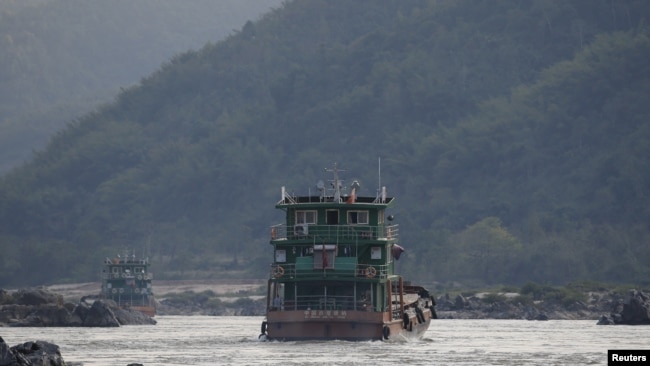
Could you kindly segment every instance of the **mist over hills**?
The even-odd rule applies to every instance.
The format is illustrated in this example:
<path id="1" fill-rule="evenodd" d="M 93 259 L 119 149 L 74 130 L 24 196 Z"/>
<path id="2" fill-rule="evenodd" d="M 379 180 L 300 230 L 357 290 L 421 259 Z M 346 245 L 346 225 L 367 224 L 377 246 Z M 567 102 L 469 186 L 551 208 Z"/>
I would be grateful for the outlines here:
<path id="1" fill-rule="evenodd" d="M 645 1 L 384 1 L 289 1 L 222 40 L 175 56 L 138 84 L 124 89 L 113 102 L 78 119 L 59 132 L 31 161 L 5 174 L 0 184 L 0 286 L 93 280 L 101 260 L 126 247 L 144 251 L 153 260 L 158 278 L 265 277 L 270 258 L 269 226 L 283 220 L 274 207 L 281 185 L 301 193 L 324 177 L 321 170 L 336 162 L 363 185 L 361 194 L 373 195 L 377 187 L 377 160 L 381 158 L 381 181 L 398 200 L 395 212 L 405 253 L 398 269 L 419 282 L 520 283 L 531 281 L 557 283 L 579 280 L 646 283 L 649 274 L 650 107 L 648 103 L 650 38 L 646 24 L 650 7 Z"/>
<path id="2" fill-rule="evenodd" d="M 207 43 L 222 39 L 249 20 L 254 20 L 274 6 L 280 5 L 281 0 L 190 0 L 186 1 L 162 0 L 113 0 L 5 0 L 0 3 L 0 141 L 0 174 L 30 158 L 33 149 L 41 150 L 51 135 L 63 128 L 67 122 L 96 108 L 103 103 L 110 102 L 120 89 L 135 84 L 144 76 L 156 70 L 166 59 L 190 49 L 199 49 Z"/>

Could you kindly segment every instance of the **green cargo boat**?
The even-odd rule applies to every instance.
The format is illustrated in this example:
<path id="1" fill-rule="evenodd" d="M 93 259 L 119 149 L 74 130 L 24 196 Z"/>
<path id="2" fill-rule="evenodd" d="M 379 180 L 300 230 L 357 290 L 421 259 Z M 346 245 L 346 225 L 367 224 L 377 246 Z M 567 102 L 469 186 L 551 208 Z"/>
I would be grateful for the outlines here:
<path id="1" fill-rule="evenodd" d="M 270 227 L 270 242 L 275 252 L 268 279 L 266 319 L 262 322 L 260 338 L 271 340 L 395 340 L 421 336 L 428 329 L 431 319 L 435 318 L 434 299 L 425 288 L 407 283 L 395 270 L 395 264 L 404 250 L 398 243 L 399 236 L 398 225 L 391 222 L 392 216 L 386 214 L 386 210 L 393 206 L 395 199 L 387 196 L 385 187 L 380 188 L 375 196 L 357 196 L 360 186 L 356 180 L 346 189 L 339 177 L 340 171 L 335 164 L 333 169 L 325 169 L 334 175 L 329 184 L 319 181 L 316 186 L 318 195 L 291 196 L 282 186 L 281 198 L 275 207 L 286 212 L 286 222 Z"/>
<path id="2" fill-rule="evenodd" d="M 119 306 L 123 308 L 128 308 L 139 311 L 151 317 L 155 316 L 156 311 L 154 294 L 152 287 L 153 274 L 149 269 L 150 264 L 148 258 L 137 258 L 134 253 L 130 256 L 126 253 L 122 256 L 119 255 L 114 259 L 105 258 L 102 271 L 102 286 L 100 296 L 103 299 L 113 300 Z"/>

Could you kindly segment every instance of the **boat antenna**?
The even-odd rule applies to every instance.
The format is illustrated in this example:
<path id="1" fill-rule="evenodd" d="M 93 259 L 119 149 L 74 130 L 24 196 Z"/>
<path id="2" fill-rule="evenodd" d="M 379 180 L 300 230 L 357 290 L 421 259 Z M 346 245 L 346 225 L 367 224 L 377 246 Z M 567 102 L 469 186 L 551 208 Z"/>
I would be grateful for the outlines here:
<path id="1" fill-rule="evenodd" d="M 381 189 L 381 159 L 379 155 L 378 160 L 378 191 L 382 190 Z"/>
<path id="2" fill-rule="evenodd" d="M 342 185 L 340 180 L 339 179 L 338 172 L 341 171 L 346 171 L 344 170 L 339 170 L 337 166 L 337 163 L 334 163 L 334 167 L 331 169 L 326 168 L 325 171 L 334 173 L 334 180 L 332 184 L 333 184 L 334 192 L 334 201 L 337 202 L 341 202 L 341 190 L 340 190 Z"/>

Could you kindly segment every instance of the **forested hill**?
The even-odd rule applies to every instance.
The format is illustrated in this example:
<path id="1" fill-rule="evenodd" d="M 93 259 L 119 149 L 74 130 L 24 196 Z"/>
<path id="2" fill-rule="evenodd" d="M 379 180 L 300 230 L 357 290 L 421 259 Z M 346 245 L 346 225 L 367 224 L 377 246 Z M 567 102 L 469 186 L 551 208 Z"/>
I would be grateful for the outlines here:
<path id="1" fill-rule="evenodd" d="M 167 59 L 189 49 L 199 49 L 209 41 L 214 42 L 224 38 L 235 29 L 239 29 L 249 19 L 254 20 L 274 6 L 279 6 L 282 0 L 109 0 L 1 0 L 0 5 L 0 175 L 28 159 L 33 149 L 43 149 L 50 135 L 63 128 L 68 121 L 93 109 L 98 105 L 112 100 L 119 88 L 137 83 L 143 76 L 156 70 Z"/>
<path id="2" fill-rule="evenodd" d="M 322 177 L 322 169 L 336 162 L 363 185 L 359 194 L 375 195 L 378 161 L 381 157 L 381 182 L 398 200 L 394 213 L 406 252 L 397 267 L 412 279 L 424 282 L 505 283 L 578 281 L 647 282 L 650 272 L 650 66 L 646 56 L 650 54 L 649 1 L 544 1 L 408 0 L 380 1 L 315 0 L 287 2 L 224 40 L 174 57 L 138 84 L 121 92 L 113 103 L 83 117 L 56 134 L 49 145 L 30 162 L 6 175 L 0 183 L 0 286 L 97 279 L 98 263 L 125 247 L 145 251 L 154 263 L 157 278 L 229 277 L 265 277 L 271 257 L 268 227 L 283 220 L 273 207 L 284 184 L 289 191 L 304 192 Z"/>

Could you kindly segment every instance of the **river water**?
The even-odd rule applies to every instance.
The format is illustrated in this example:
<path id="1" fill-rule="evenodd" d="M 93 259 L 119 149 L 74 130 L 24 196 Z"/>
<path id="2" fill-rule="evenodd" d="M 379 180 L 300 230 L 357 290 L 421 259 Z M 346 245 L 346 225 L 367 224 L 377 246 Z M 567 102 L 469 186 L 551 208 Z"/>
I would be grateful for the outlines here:
<path id="1" fill-rule="evenodd" d="M 302 342 L 263 342 L 258 340 L 262 317 L 158 316 L 156 326 L 125 326 L 117 328 L 0 328 L 0 334 L 9 346 L 35 340 L 43 340 L 59 345 L 65 363 L 81 364 L 85 366 L 126 365 L 130 363 L 141 363 L 145 366 L 164 365 L 320 365 L 552 365 L 607 365 L 607 349 L 650 349 L 650 326 L 598 326 L 595 320 L 583 321 L 562 320 L 540 321 L 512 320 L 434 320 L 422 340 L 407 340 L 400 342 L 348 342 L 344 341 Z"/>

